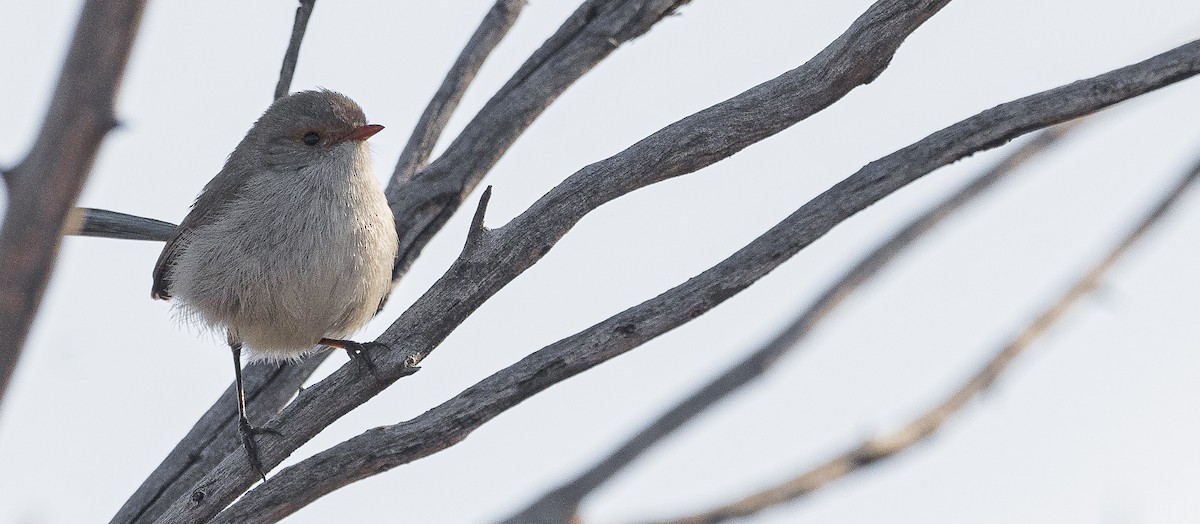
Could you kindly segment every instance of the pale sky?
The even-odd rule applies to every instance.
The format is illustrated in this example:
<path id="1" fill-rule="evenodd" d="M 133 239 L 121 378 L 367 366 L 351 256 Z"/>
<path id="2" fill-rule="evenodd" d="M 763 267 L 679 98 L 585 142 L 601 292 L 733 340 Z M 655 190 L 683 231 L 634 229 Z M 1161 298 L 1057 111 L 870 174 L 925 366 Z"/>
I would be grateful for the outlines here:
<path id="1" fill-rule="evenodd" d="M 588 523 L 670 515 L 722 500 L 802 470 L 854 442 L 903 423 L 946 393 L 1070 283 L 1200 152 L 1200 81 L 1193 79 L 1108 110 L 1085 129 L 946 225 L 846 304 L 777 370 L 664 443 L 590 499 L 583 509 Z M 1200 2 L 1088 0 L 972 2 L 953 2 L 910 37 L 881 77 L 822 113 L 711 168 L 622 197 L 589 215 L 542 260 L 469 318 L 421 367 L 297 451 L 286 466 L 374 426 L 406 421 L 525 355 L 676 285 L 729 255 L 811 198 L 867 163 L 957 121 L 1000 103 L 1138 61 L 1200 35 Z M 1198 328 L 1200 195 L 1192 195 L 1082 304 L 939 435 L 901 457 L 753 520 L 759 522 L 1175 523 L 1200 521 L 1200 332 Z M 0 416 L 0 524 L 105 522 L 232 380 L 227 347 L 173 320 L 169 305 L 149 299 L 150 273 L 161 244 L 69 237 Z M 489 522 L 507 515 L 601 455 L 681 396 L 768 338 L 873 243 L 1004 153 L 983 153 L 932 174 L 851 219 L 739 296 L 691 323 L 598 368 L 558 385 L 491 421 L 451 449 L 334 492 L 286 522 Z M 495 186 L 487 224 L 501 226 L 573 171 L 617 152 L 655 130 L 801 64 L 841 33 L 870 1 L 697 0 L 638 40 L 624 46 L 565 93 L 519 140 L 484 181 Z M 80 204 L 179 222 L 195 195 L 270 101 L 296 6 L 292 1 L 150 2 L 117 106 L 122 125 L 105 142 Z M 371 139 L 379 178 L 388 176 L 415 120 L 491 2 L 318 1 L 292 89 L 327 87 L 352 96 L 385 131 Z M 0 2 L 0 166 L 18 162 L 34 138 L 79 8 L 76 2 Z M 575 7 L 575 2 L 533 0 L 480 75 L 450 125 L 444 144 Z M 357 337 L 372 339 L 439 276 L 459 251 L 469 217 L 460 213 L 445 227 L 400 285 L 387 309 Z"/>

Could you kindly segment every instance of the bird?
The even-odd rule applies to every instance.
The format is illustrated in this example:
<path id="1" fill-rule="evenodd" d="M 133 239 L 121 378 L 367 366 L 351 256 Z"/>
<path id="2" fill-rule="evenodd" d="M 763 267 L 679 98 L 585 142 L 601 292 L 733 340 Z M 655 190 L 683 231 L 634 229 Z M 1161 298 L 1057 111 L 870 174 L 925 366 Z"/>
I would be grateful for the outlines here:
<path id="1" fill-rule="evenodd" d="M 367 122 L 362 107 L 343 94 L 323 89 L 292 93 L 273 102 L 234 149 L 217 175 L 205 185 L 188 213 L 167 241 L 153 269 L 152 299 L 172 300 L 178 318 L 224 335 L 234 360 L 240 439 L 251 467 L 265 481 L 255 436 L 278 431 L 252 426 L 247 417 L 241 365 L 243 348 L 249 360 L 296 360 L 323 345 L 344 349 L 353 357 L 359 354 L 374 373 L 366 351 L 374 342 L 360 343 L 348 339 L 380 310 L 391 289 L 391 277 L 399 245 L 391 209 L 372 169 L 367 140 L 384 128 Z"/>

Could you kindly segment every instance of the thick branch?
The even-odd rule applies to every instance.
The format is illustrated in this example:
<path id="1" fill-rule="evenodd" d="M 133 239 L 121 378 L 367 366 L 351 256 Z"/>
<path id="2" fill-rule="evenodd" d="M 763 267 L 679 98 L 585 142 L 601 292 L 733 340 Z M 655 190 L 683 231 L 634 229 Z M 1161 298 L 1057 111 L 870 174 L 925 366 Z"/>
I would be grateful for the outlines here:
<path id="1" fill-rule="evenodd" d="M 953 415 L 960 411 L 971 399 L 987 390 L 1006 368 L 1069 310 L 1080 299 L 1099 285 L 1101 279 L 1126 252 L 1177 203 L 1179 199 L 1200 177 L 1200 160 L 1167 193 L 1101 260 L 1079 279 L 1052 305 L 1040 314 L 1034 321 L 994 354 L 990 360 L 942 402 L 896 431 L 867 441 L 851 448 L 798 476 L 730 503 L 688 516 L 654 522 L 658 524 L 712 524 L 752 515 L 771 507 L 801 498 L 839 479 L 890 458 L 931 436 Z"/>
<path id="2" fill-rule="evenodd" d="M 176 499 L 187 494 L 188 489 L 212 469 L 232 451 L 239 448 L 235 389 L 232 383 L 130 497 L 110 521 L 115 524 L 132 524 L 142 522 L 152 522 Z M 296 362 L 275 363 L 259 362 L 248 364 L 243 371 L 249 419 L 256 423 L 270 419 L 290 400 L 331 351 L 327 350 Z"/>
<path id="3" fill-rule="evenodd" d="M 9 198 L 3 227 L 0 231 L 0 400 L 6 390 L 31 324 L 37 311 L 59 249 L 61 232 L 71 206 L 75 203 L 105 135 L 116 125 L 113 106 L 139 24 L 145 0 L 117 1 L 89 0 L 84 6 L 49 108 L 35 144 L 25 158 L 12 170 L 4 173 Z"/>
<path id="4" fill-rule="evenodd" d="M 586 471 L 549 492 L 505 521 L 509 524 L 526 523 L 568 523 L 574 517 L 581 502 L 596 489 L 639 457 L 657 443 L 720 401 L 762 375 L 780 361 L 781 357 L 795 349 L 814 327 L 862 285 L 938 224 L 1015 171 L 1018 166 L 1046 150 L 1074 127 L 1078 120 L 1045 130 L 1016 149 L 995 165 L 902 228 L 863 258 L 835 282 L 778 335 L 738 363 L 721 370 L 720 374 L 685 399 L 669 409 Z"/>
<path id="5" fill-rule="evenodd" d="M 401 159 L 386 190 L 400 237 L 400 252 L 392 279 L 399 279 L 431 239 L 513 143 L 560 94 L 623 43 L 646 33 L 653 25 L 690 0 L 586 0 L 568 19 L 521 67 L 467 125 L 441 156 L 414 176 L 417 157 Z"/>
<path id="6" fill-rule="evenodd" d="M 1095 77 L 1003 104 L 940 131 L 908 147 L 872 163 L 798 209 L 793 214 L 723 262 L 667 292 L 534 353 L 408 422 L 371 430 L 283 470 L 220 516 L 220 522 L 265 522 L 256 516 L 288 514 L 340 486 L 431 454 L 461 441 L 483 423 L 548 387 L 632 349 L 696 317 L 738 293 L 853 214 L 937 168 L 977 152 L 995 147 L 1027 132 L 1078 117 L 1200 73 L 1200 42 L 1192 42 L 1146 61 Z M 483 249 L 479 259 L 458 263 L 380 338 L 392 348 L 381 365 L 381 374 L 398 374 L 404 361 L 419 360 L 471 309 L 544 253 L 583 213 L 622 192 L 662 179 L 662 173 L 679 173 L 678 162 L 717 161 L 728 149 L 710 150 L 724 110 L 739 116 L 757 107 L 744 102 L 756 93 L 772 92 L 781 103 L 758 107 L 766 121 L 802 103 L 777 85 L 803 76 L 808 65 L 665 129 L 620 154 L 576 173 L 507 225 L 492 232 L 491 249 Z M 304 392 L 271 423 L 284 430 L 286 436 L 260 450 L 265 463 L 274 465 L 320 427 L 369 397 L 382 385 L 353 380 L 354 366 L 346 366 Z M 254 475 L 240 457 L 231 457 L 196 488 L 205 501 L 177 500 L 164 522 L 182 522 L 207 519 L 212 506 L 225 504 L 253 482 Z M 917 13 L 897 9 L 894 2 L 881 2 L 897 19 L 871 18 L 871 31 L 897 31 L 896 23 Z M 700 117 L 712 125 L 696 129 L 683 124 Z M 795 89 L 820 89 L 809 83 L 799 83 Z M 687 139 L 697 133 L 709 139 Z M 835 65 L 821 71 L 842 71 Z"/>

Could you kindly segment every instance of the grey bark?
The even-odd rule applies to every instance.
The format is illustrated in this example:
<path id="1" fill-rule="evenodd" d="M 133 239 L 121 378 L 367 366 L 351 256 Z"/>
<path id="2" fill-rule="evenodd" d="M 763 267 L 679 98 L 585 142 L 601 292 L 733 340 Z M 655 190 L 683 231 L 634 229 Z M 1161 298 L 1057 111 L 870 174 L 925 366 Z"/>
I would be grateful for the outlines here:
<path id="1" fill-rule="evenodd" d="M 622 44 L 647 32 L 658 22 L 690 0 L 586 0 L 565 22 L 519 69 L 476 115 L 440 157 L 413 176 L 409 175 L 412 161 L 401 161 L 385 191 L 394 214 L 401 247 L 394 278 L 398 278 L 408 269 L 424 248 L 513 143 L 558 96 Z"/>
<path id="2" fill-rule="evenodd" d="M 84 5 L 46 116 L 32 149 L 16 167 L 3 173 L 8 199 L 3 226 L 0 232 L 0 402 L 6 391 L 57 256 L 63 227 L 85 181 L 104 137 L 116 124 L 113 106 L 139 25 L 145 1 L 88 0 Z"/>
<path id="3" fill-rule="evenodd" d="M 869 253 L 838 279 L 774 338 L 735 364 L 723 369 L 706 384 L 662 414 L 585 471 L 547 493 L 503 522 L 507 524 L 532 523 L 546 524 L 571 522 L 585 498 L 659 442 L 743 386 L 750 383 L 774 367 L 784 355 L 794 351 L 818 323 L 825 318 L 862 285 L 945 219 L 1013 173 L 1027 160 L 1045 151 L 1075 126 L 1073 121 L 1045 130 L 1013 151 L 1003 159 L 939 203 L 907 224 Z"/>
<path id="4" fill-rule="evenodd" d="M 503 228 L 485 233 L 475 249 L 466 250 L 445 274 L 376 341 L 390 347 L 376 359 L 378 380 L 361 380 L 357 366 L 344 366 L 300 395 L 269 423 L 285 435 L 260 444 L 260 457 L 265 467 L 273 467 L 327 425 L 387 387 L 431 351 L 479 305 L 539 259 L 585 214 L 613 198 L 650 184 L 698 170 L 732 154 L 811 115 L 880 74 L 904 38 L 948 1 L 884 1 L 874 4 L 850 29 L 805 65 L 659 131 L 612 158 L 591 165 L 573 175 Z M 192 497 L 178 499 L 160 521 L 187 522 L 209 519 L 252 485 L 254 476 L 240 456 L 234 453 L 197 485 Z"/>
<path id="5" fill-rule="evenodd" d="M 947 420 L 959 412 L 974 398 L 988 390 L 1017 357 L 1029 348 L 1070 310 L 1075 304 L 1098 286 L 1105 275 L 1134 245 L 1172 209 L 1200 177 L 1199 159 L 1134 226 L 1093 266 L 1070 286 L 1057 300 L 1003 346 L 978 370 L 941 402 L 897 430 L 851 447 L 816 466 L 792 478 L 728 503 L 716 505 L 710 509 L 677 518 L 649 522 L 645 524 L 713 524 L 753 515 L 775 506 L 797 500 L 841 478 L 868 468 L 911 448 L 937 432 Z"/>
<path id="6" fill-rule="evenodd" d="M 698 316 L 741 291 L 850 216 L 939 167 L 1006 142 L 1028 132 L 1079 117 L 1200 73 L 1200 40 L 1124 68 L 1000 105 L 935 133 L 918 142 L 870 164 L 812 200 L 728 259 L 669 291 L 536 352 L 410 421 L 368 431 L 281 471 L 217 518 L 216 522 L 270 522 L 339 487 L 431 454 L 461 441 L 475 428 L 542 390 L 638 346 Z M 807 65 L 658 132 L 624 152 L 577 172 L 507 225 L 483 232 L 474 249 L 467 249 L 451 269 L 379 339 L 392 348 L 379 363 L 384 382 L 431 351 L 450 328 L 481 302 L 543 255 L 582 215 L 611 198 L 674 174 L 708 165 L 744 146 L 747 123 L 721 122 L 743 118 L 772 121 L 800 104 L 785 88 L 816 89 L 803 73 Z M 357 367 L 347 366 L 300 394 L 271 424 L 286 434 L 261 448 L 264 463 L 274 465 L 327 423 L 377 392 L 382 385 L 354 377 Z M 193 499 L 176 501 L 162 522 L 205 521 L 250 485 L 254 476 L 240 456 L 228 458 L 196 487 Z M 898 20 L 870 18 L 870 30 L 896 35 Z M 767 92 L 786 101 L 764 109 L 745 102 Z M 875 77 L 860 68 L 849 68 L 865 78 Z M 901 21 L 914 13 L 891 11 Z M 821 71 L 845 71 L 833 64 Z"/>

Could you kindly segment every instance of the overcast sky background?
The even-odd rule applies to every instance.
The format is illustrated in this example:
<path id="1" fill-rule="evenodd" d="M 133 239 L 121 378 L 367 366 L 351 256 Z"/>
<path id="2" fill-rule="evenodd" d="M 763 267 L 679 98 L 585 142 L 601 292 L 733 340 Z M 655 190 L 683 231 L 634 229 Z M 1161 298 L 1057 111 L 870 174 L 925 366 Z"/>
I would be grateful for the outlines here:
<path id="1" fill-rule="evenodd" d="M 668 515 L 715 502 L 799 471 L 858 440 L 897 426 L 942 397 L 1073 280 L 1200 154 L 1200 81 L 1190 80 L 1116 107 L 948 224 L 857 295 L 776 371 L 681 432 L 593 497 L 583 509 L 589 523 Z M 410 376 L 300 448 L 287 465 L 374 426 L 406 421 L 534 350 L 656 295 L 719 261 L 860 166 L 996 104 L 1144 59 L 1200 35 L 1200 2 L 1088 0 L 960 2 L 944 9 L 909 38 L 881 78 L 806 121 L 706 170 L 639 191 L 591 213 L 542 260 L 474 314 Z M 759 518 L 755 522 L 1038 522 L 1167 523 L 1200 521 L 1200 331 L 1198 327 L 1200 196 L 1193 194 L 1080 306 L 937 437 L 896 459 Z M 69 237 L 0 416 L 0 523 L 67 523 L 106 521 L 232 380 L 228 352 L 219 340 L 175 323 L 168 304 L 149 300 L 150 272 L 162 244 Z M 342 489 L 294 515 L 287 522 L 488 522 L 507 514 L 592 461 L 664 408 L 768 338 L 878 239 L 1004 153 L 983 153 L 932 174 L 853 218 L 748 290 L 701 318 L 613 361 L 550 389 L 496 419 L 444 452 Z M 513 147 L 484 182 L 496 186 L 486 223 L 502 225 L 572 172 L 624 148 L 651 132 L 805 62 L 847 27 L 870 1 L 699 0 L 618 51 L 566 92 Z M 80 204 L 176 221 L 271 99 L 296 4 L 222 1 L 150 2 L 117 105 L 122 125 L 105 142 Z M 385 131 L 371 139 L 379 178 L 386 178 L 421 111 L 492 1 L 319 1 L 310 24 L 292 89 L 327 87 L 352 96 Z M 77 2 L 0 2 L 0 166 L 18 162 L 34 139 L 79 9 Z M 452 120 L 443 147 L 577 3 L 534 0 L 485 67 Z M 360 339 L 373 338 L 440 275 L 460 249 L 469 216 L 460 213 L 440 233 Z M 319 374 L 345 362 L 339 354 Z"/>

